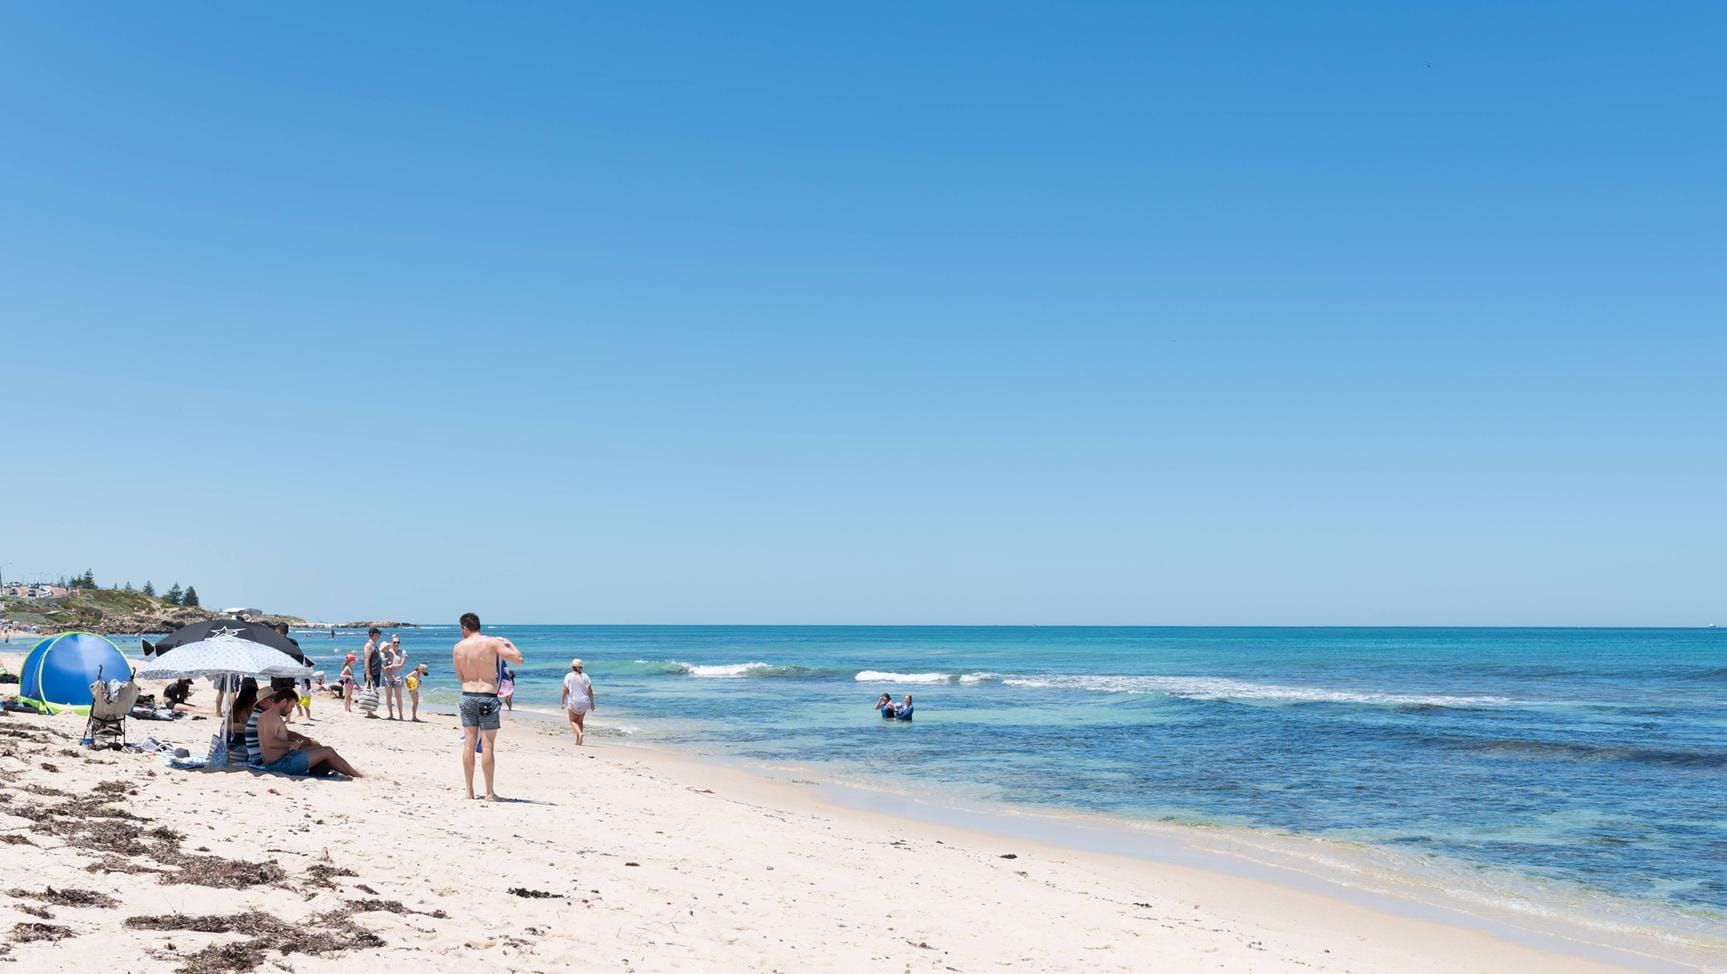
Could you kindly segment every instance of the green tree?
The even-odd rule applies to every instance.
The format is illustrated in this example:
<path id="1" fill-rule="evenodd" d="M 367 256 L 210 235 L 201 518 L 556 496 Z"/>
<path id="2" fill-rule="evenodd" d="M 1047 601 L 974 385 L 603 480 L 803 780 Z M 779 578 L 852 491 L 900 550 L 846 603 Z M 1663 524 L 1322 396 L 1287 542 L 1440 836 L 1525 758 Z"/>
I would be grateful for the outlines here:
<path id="1" fill-rule="evenodd" d="M 185 591 L 182 600 L 182 604 L 189 607 L 199 607 L 200 605 L 196 591 L 194 587 L 188 586 Z"/>
<path id="2" fill-rule="evenodd" d="M 151 581 L 147 580 L 142 589 L 142 594 L 152 598 L 156 596 L 156 592 Z"/>
<path id="3" fill-rule="evenodd" d="M 125 582 L 123 590 L 126 592 L 131 593 L 135 591 L 131 582 L 129 580 Z"/>
<path id="4" fill-rule="evenodd" d="M 182 589 L 176 582 L 168 591 L 164 597 L 165 601 L 174 605 L 181 605 L 183 597 Z"/>
<path id="5" fill-rule="evenodd" d="M 79 588 L 92 589 L 97 587 L 95 579 L 92 570 L 87 568 L 86 572 L 83 575 L 78 581 Z"/>

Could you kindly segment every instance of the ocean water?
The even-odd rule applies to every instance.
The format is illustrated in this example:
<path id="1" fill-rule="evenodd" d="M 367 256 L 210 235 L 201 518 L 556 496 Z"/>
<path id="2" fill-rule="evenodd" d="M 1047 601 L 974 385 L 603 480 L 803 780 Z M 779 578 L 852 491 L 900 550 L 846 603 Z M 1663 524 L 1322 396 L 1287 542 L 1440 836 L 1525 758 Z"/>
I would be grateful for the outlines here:
<path id="1" fill-rule="evenodd" d="M 1727 921 L 1727 630 L 732 627 L 505 626 L 487 628 L 514 640 L 529 660 L 519 671 L 519 706 L 551 710 L 571 656 L 584 657 L 599 699 L 598 730 L 775 767 L 803 767 L 829 777 L 922 796 L 943 795 L 1047 810 L 1096 812 L 1131 820 L 1239 826 L 1396 850 L 1417 861 L 1520 876 L 1553 889 L 1600 892 L 1711 924 Z M 453 701 L 448 660 L 453 628 L 401 630 L 413 659 L 432 662 L 431 701 Z M 871 707 L 881 692 L 916 695 L 915 722 L 884 723 Z"/>

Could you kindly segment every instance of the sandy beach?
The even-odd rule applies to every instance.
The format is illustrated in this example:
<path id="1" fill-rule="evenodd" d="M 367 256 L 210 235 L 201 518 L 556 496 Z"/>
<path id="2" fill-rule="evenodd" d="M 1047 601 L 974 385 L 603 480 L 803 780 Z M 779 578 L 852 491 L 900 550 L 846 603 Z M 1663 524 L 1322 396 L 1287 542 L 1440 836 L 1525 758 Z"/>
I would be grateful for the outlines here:
<path id="1" fill-rule="evenodd" d="M 499 805 L 462 798 L 455 716 L 432 712 L 421 725 L 370 720 L 320 699 L 314 722 L 294 726 L 339 749 L 369 774 L 359 781 L 289 779 L 244 772 L 171 771 L 154 755 L 79 750 L 82 717 L 0 716 L 0 835 L 11 875 L 5 910 L 7 960 L 85 970 L 323 970 L 361 962 L 389 970 L 466 971 L 479 963 L 506 970 L 974 971 L 1016 968 L 1062 971 L 1607 971 L 1627 967 L 1268 882 L 1148 861 L 1085 852 L 842 807 L 808 787 L 593 736 L 582 749 L 553 722 L 517 717 L 500 735 Z M 201 753 L 213 721 L 131 722 L 133 740 L 152 733 Z"/>

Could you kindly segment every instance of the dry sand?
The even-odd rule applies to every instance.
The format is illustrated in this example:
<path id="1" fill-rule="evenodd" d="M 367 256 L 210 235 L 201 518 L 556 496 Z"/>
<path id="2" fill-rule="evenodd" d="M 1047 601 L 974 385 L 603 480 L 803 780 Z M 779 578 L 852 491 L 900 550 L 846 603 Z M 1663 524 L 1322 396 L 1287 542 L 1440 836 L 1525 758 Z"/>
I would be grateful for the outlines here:
<path id="1" fill-rule="evenodd" d="M 319 699 L 314 722 L 292 725 L 347 754 L 369 777 L 347 782 L 168 770 L 155 755 L 77 750 L 81 717 L 0 716 L 0 862 L 6 863 L 0 950 L 22 970 L 333 970 L 348 965 L 415 972 L 530 971 L 1113 971 L 1592 972 L 1620 967 L 1505 941 L 1487 932 L 1400 915 L 1281 885 L 1153 862 L 1084 853 L 838 807 L 808 788 L 591 736 L 585 749 L 554 724 L 519 719 L 506 724 L 499 743 L 501 805 L 462 798 L 456 718 L 433 712 L 422 725 L 366 719 Z M 214 721 L 129 722 L 132 739 L 153 733 L 202 753 Z"/>

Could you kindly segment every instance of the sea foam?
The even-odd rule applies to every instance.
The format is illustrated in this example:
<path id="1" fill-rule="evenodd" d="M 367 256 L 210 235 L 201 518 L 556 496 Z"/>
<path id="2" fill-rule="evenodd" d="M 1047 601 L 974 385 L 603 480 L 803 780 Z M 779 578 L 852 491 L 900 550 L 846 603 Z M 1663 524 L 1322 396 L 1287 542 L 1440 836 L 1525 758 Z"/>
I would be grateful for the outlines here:
<path id="1" fill-rule="evenodd" d="M 1008 686 L 1039 689 L 1074 689 L 1098 692 L 1137 694 L 1154 693 L 1191 699 L 1315 703 L 1346 703 L 1403 706 L 1466 707 L 1495 706 L 1511 702 L 1505 697 L 1402 694 L 1266 684 L 1214 677 L 1102 675 L 1048 675 L 1005 678 L 1002 682 Z"/>
<path id="2" fill-rule="evenodd" d="M 858 682 L 921 684 L 972 684 L 996 682 L 1002 678 L 997 674 L 985 672 L 959 673 L 928 672 L 924 673 L 905 673 L 865 670 L 855 674 L 854 680 Z"/>

